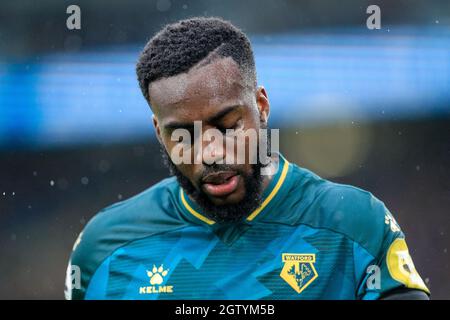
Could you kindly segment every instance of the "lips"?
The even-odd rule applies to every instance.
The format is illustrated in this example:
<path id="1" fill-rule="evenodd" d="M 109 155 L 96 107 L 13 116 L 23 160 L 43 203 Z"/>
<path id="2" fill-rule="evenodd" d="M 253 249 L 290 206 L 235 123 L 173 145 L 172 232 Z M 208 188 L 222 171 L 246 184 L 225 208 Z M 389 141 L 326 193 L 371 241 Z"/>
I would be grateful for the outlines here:
<path id="1" fill-rule="evenodd" d="M 203 179 L 202 180 L 202 187 L 205 192 L 210 195 L 214 197 L 222 197 L 230 194 L 235 191 L 238 185 L 240 176 L 235 172 L 220 172 L 216 173 L 210 174 Z"/>
<path id="2" fill-rule="evenodd" d="M 220 184 L 226 182 L 228 179 L 237 174 L 236 172 L 231 171 L 223 172 L 224 171 L 220 172 L 209 174 L 204 178 L 202 180 L 203 183 Z"/>

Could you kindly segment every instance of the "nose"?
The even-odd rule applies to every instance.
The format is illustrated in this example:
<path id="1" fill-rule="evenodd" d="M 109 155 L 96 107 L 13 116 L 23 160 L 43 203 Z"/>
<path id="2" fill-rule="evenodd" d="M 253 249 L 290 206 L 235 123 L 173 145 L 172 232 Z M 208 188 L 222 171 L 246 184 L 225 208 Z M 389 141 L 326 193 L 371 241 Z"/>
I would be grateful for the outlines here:
<path id="1" fill-rule="evenodd" d="M 225 152 L 224 139 L 223 134 L 219 130 L 215 129 L 208 129 L 202 134 L 201 139 L 202 148 L 201 152 L 196 152 L 196 157 L 201 157 L 196 159 L 198 162 L 196 163 L 202 163 L 205 165 L 210 165 L 218 163 L 224 163 Z"/>

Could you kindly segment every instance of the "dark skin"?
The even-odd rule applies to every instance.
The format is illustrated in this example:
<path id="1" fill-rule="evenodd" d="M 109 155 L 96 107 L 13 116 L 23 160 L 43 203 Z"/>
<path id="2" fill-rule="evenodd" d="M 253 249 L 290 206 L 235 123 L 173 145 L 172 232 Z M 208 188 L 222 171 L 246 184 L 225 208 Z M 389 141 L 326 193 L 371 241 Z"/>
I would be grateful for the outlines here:
<path id="1" fill-rule="evenodd" d="M 192 131 L 195 121 L 201 121 L 203 131 L 214 128 L 224 133 L 226 129 L 243 130 L 251 129 L 259 130 L 262 123 L 267 123 L 270 107 L 269 101 L 265 90 L 262 86 L 255 88 L 248 79 L 246 80 L 235 61 L 231 58 L 224 58 L 220 57 L 207 64 L 200 64 L 192 68 L 186 73 L 158 80 L 150 84 L 149 88 L 150 102 L 154 111 L 153 122 L 159 140 L 169 154 L 179 141 L 171 141 L 172 132 L 176 129 L 186 129 Z M 206 168 L 205 157 L 214 157 L 208 162 L 229 161 L 231 155 L 227 154 L 225 146 L 203 141 L 203 150 L 209 145 L 213 152 L 205 154 L 191 152 L 191 164 L 181 164 L 176 167 L 193 185 L 196 189 L 204 192 L 211 201 L 217 206 L 238 203 L 243 199 L 246 193 L 244 181 L 239 173 L 252 174 L 252 164 L 232 165 L 232 171 L 237 174 L 239 180 L 234 191 L 224 196 L 216 196 L 209 194 L 204 182 Z M 262 181 L 263 189 L 268 185 L 272 176 L 264 176 Z M 248 141 L 246 140 L 245 150 L 247 155 L 249 151 Z M 198 163 L 193 163 L 196 156 Z"/>

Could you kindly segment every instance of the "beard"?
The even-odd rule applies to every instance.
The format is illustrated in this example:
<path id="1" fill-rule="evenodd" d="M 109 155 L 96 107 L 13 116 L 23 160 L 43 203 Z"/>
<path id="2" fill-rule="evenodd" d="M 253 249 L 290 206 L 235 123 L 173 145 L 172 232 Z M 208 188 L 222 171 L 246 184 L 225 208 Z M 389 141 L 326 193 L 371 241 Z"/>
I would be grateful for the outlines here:
<path id="1" fill-rule="evenodd" d="M 261 173 L 261 169 L 268 165 L 261 164 L 259 157 L 257 157 L 256 163 L 251 165 L 251 174 L 247 173 L 238 167 L 225 164 L 214 164 L 205 166 L 202 174 L 202 178 L 211 173 L 222 171 L 235 171 L 240 175 L 244 182 L 245 190 L 245 194 L 242 200 L 237 203 L 232 204 L 218 205 L 214 204 L 202 190 L 198 190 L 187 177 L 186 178 L 172 161 L 164 146 L 161 143 L 160 147 L 164 164 L 168 168 L 171 175 L 176 177 L 178 182 L 190 198 L 194 200 L 202 209 L 204 215 L 218 223 L 235 223 L 241 221 L 249 215 L 261 205 L 263 200 L 262 197 L 263 177 Z M 267 142 L 267 153 L 270 157 L 270 132 L 269 130 Z M 259 155 L 259 145 L 257 151 Z"/>

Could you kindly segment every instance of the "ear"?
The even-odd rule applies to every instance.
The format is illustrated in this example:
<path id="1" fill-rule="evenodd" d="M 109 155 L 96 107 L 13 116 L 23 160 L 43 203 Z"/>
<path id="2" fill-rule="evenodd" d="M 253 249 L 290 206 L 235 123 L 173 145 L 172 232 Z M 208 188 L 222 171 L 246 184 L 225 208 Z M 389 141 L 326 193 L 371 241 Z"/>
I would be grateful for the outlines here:
<path id="1" fill-rule="evenodd" d="M 266 123 L 267 123 L 269 117 L 270 111 L 270 105 L 266 90 L 263 86 L 258 86 L 257 90 L 256 91 L 256 101 L 260 116 L 260 119 Z"/>
<path id="2" fill-rule="evenodd" d="M 161 132 L 158 119 L 157 118 L 153 113 L 152 119 L 153 121 L 153 123 L 157 137 L 160 143 L 162 143 Z"/>

